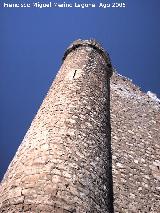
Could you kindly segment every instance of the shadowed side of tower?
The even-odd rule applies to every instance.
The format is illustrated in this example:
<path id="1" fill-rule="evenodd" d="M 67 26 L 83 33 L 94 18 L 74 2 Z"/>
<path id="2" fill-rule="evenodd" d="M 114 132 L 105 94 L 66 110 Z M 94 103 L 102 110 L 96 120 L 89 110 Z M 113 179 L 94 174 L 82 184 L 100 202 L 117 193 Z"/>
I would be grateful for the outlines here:
<path id="1" fill-rule="evenodd" d="M 81 213 L 86 212 L 105 213 L 109 213 L 113 212 L 112 173 L 111 169 L 110 118 L 110 77 L 112 73 L 111 63 L 108 56 L 99 44 L 93 40 L 77 40 L 68 48 L 64 55 L 63 62 L 55 80 L 50 89 L 30 127 L 12 162 L 9 167 L 0 187 L 0 212 L 74 212 Z"/>

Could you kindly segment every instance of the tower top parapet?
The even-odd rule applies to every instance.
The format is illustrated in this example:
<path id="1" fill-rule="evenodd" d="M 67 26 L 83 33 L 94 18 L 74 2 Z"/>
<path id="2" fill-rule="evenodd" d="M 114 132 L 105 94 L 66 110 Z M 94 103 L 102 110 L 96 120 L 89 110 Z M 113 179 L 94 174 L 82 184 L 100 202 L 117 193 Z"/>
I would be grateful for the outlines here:
<path id="1" fill-rule="evenodd" d="M 91 39 L 87 40 L 77 39 L 79 40 L 76 40 L 70 44 L 70 45 L 65 52 L 62 60 L 64 61 L 69 53 L 82 46 L 88 47 L 87 46 L 92 48 L 99 52 L 99 54 L 101 54 L 105 60 L 107 64 L 107 65 L 110 69 L 110 73 L 112 76 L 113 71 L 111 61 L 109 55 L 105 50 L 95 39 Z"/>

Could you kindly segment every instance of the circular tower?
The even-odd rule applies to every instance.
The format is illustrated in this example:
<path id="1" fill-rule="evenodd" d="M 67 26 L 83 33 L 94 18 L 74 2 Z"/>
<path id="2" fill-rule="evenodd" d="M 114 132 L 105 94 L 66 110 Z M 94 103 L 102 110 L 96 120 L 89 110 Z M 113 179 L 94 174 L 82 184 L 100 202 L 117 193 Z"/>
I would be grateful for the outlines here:
<path id="1" fill-rule="evenodd" d="M 109 213 L 113 212 L 112 174 L 111 161 L 111 149 L 110 108 L 110 77 L 112 74 L 112 66 L 108 55 L 100 45 L 94 40 L 77 40 L 71 44 L 64 54 L 62 65 L 42 104 L 6 173 L 0 187 L 0 212 L 20 212 L 67 213 L 71 212 L 82 213 Z"/>

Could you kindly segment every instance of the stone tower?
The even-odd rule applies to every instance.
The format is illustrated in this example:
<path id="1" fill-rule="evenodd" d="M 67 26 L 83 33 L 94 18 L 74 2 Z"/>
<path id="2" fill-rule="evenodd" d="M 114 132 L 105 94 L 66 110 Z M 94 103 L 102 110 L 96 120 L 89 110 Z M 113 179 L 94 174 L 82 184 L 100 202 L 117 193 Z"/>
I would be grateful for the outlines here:
<path id="1" fill-rule="evenodd" d="M 58 74 L 30 127 L 25 137 L 7 171 L 0 187 L 0 212 L 4 212 L 8 213 L 13 212 L 25 212 L 32 213 L 41 212 L 45 213 L 52 212 L 59 213 L 72 212 L 83 213 L 87 212 L 96 213 L 113 213 L 112 177 L 110 133 L 110 77 L 112 73 L 112 69 L 109 57 L 98 43 L 93 40 L 77 40 L 66 51 L 63 58 L 63 63 Z"/>
<path id="2" fill-rule="evenodd" d="M 114 207 L 115 213 L 160 213 L 160 130 L 160 100 L 150 92 L 146 93 L 142 92 L 138 86 L 134 85 L 131 80 L 114 72 L 111 78 L 111 82 L 110 86 L 111 92 L 111 130 L 112 146 L 112 161 L 114 201 Z"/>

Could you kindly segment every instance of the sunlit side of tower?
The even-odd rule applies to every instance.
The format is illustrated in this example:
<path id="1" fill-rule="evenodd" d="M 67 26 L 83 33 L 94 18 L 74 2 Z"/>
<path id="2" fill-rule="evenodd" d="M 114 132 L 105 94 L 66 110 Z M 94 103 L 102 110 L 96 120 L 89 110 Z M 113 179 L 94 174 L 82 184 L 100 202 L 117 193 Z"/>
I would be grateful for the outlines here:
<path id="1" fill-rule="evenodd" d="M 112 68 L 108 55 L 96 41 L 92 40 L 76 40 L 65 52 L 62 65 L 51 87 L 15 156 L 0 186 L 0 212 L 66 212 L 73 212 L 82 213 L 86 212 L 105 213 L 113 213 L 112 173 L 111 164 L 111 146 L 110 141 L 111 137 L 110 122 L 110 77 L 112 73 Z"/>

